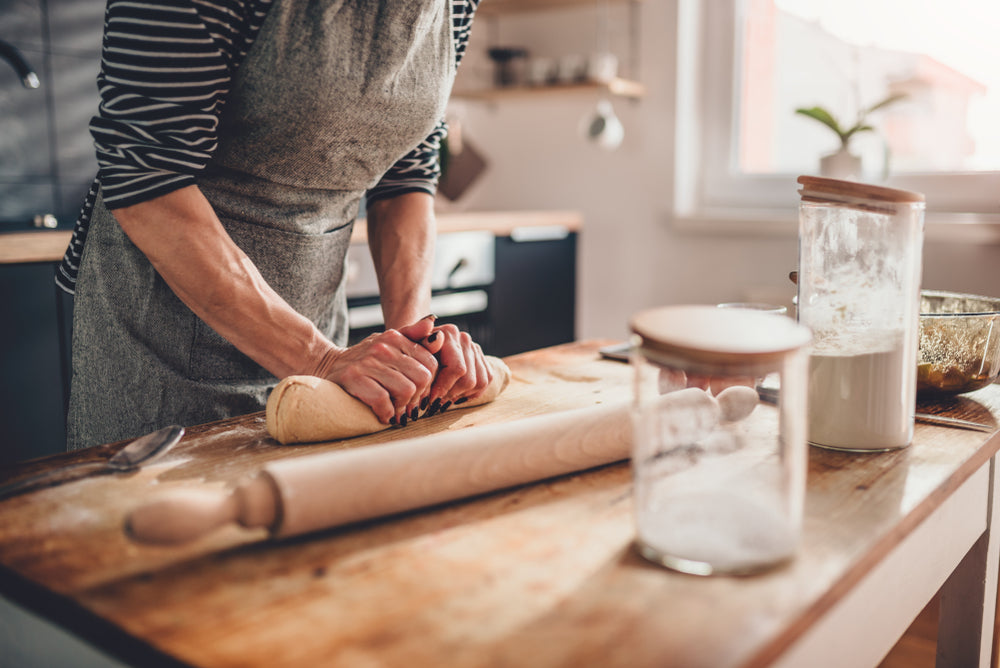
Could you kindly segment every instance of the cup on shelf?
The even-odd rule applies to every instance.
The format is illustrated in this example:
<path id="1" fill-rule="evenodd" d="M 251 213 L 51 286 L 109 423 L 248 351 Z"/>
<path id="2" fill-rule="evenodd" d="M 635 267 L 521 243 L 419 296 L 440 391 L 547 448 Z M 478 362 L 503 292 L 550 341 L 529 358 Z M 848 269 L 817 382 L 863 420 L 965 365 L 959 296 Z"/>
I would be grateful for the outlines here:
<path id="1" fill-rule="evenodd" d="M 488 49 L 488 54 L 494 65 L 494 84 L 498 87 L 506 87 L 520 84 L 525 78 L 524 69 L 528 54 L 527 50 L 521 47 L 496 47 Z"/>
<path id="2" fill-rule="evenodd" d="M 561 57 L 558 61 L 557 71 L 558 75 L 558 81 L 563 84 L 573 84 L 583 80 L 586 75 L 587 63 L 586 58 L 578 54 L 569 54 Z"/>
<path id="3" fill-rule="evenodd" d="M 538 86 L 550 85 L 557 77 L 557 64 L 555 60 L 551 58 L 537 57 L 529 61 L 527 70 L 527 81 L 529 85 Z"/>
<path id="4" fill-rule="evenodd" d="M 615 79 L 618 73 L 618 59 L 614 54 L 607 52 L 592 53 L 587 57 L 585 73 L 585 78 L 589 81 L 601 83 L 608 83 Z"/>

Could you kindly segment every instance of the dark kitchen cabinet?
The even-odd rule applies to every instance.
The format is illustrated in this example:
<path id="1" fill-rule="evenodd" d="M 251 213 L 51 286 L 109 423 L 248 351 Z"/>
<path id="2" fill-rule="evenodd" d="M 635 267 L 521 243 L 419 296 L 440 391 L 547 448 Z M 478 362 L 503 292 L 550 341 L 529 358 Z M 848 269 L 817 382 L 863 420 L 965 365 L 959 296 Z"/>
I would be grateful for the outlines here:
<path id="1" fill-rule="evenodd" d="M 67 300 L 58 297 L 53 279 L 55 264 L 47 263 L 0 264 L 0 298 L 3 304 L 0 320 L 0 466 L 65 450 L 65 391 L 63 370 L 66 359 Z"/>
<path id="2" fill-rule="evenodd" d="M 504 356 L 571 341 L 575 339 L 577 233 L 565 232 L 541 238 L 537 237 L 521 238 L 516 235 L 496 238 L 496 279 L 490 293 L 490 320 L 493 333 L 490 354 Z"/>

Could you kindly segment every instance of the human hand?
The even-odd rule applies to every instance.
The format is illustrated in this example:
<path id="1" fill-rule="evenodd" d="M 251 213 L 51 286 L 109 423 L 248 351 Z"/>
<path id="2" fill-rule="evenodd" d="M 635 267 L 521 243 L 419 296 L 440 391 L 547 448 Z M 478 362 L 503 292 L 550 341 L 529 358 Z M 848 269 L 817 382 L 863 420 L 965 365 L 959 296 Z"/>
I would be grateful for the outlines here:
<path id="1" fill-rule="evenodd" d="M 433 328 L 433 332 L 422 341 L 423 345 L 439 360 L 439 367 L 428 398 L 428 403 L 422 407 L 426 409 L 426 416 L 445 410 L 453 404 L 461 404 L 480 395 L 492 381 L 493 373 L 479 344 L 474 342 L 469 334 L 460 330 L 452 323 Z"/>
<path id="2" fill-rule="evenodd" d="M 692 387 L 698 388 L 717 396 L 725 389 L 732 386 L 747 386 L 752 388 L 756 386 L 756 379 L 752 377 L 716 377 L 698 374 L 690 374 L 678 369 L 662 368 L 659 373 L 659 390 L 661 394 Z"/>
<path id="3" fill-rule="evenodd" d="M 416 415 L 422 400 L 428 398 L 440 364 L 432 352 L 419 342 L 431 335 L 434 328 L 433 316 L 428 316 L 411 325 L 374 334 L 351 347 L 328 354 L 316 375 L 333 381 L 347 392 L 369 406 L 382 423 L 405 425 L 412 415 Z"/>

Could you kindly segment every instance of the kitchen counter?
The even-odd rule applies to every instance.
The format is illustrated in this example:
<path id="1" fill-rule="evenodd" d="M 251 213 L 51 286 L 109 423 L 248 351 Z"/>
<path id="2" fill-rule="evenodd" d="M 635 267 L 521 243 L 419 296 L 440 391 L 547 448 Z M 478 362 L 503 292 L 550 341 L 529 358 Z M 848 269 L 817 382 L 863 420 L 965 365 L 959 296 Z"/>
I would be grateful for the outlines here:
<path id="1" fill-rule="evenodd" d="M 69 230 L 38 230 L 40 231 L 16 232 L 0 234 L 0 264 L 12 264 L 42 262 L 57 262 L 61 260 L 67 248 L 73 233 Z"/>
<path id="2" fill-rule="evenodd" d="M 539 350 L 507 358 L 514 376 L 507 392 L 491 405 L 447 412 L 398 429 L 339 443 L 284 447 L 267 437 L 262 413 L 191 428 L 167 458 L 137 473 L 91 478 L 0 502 L 0 593 L 135 665 L 426 666 L 816 666 L 875 665 L 943 584 L 940 647 L 956 665 L 975 665 L 992 626 L 998 564 L 994 458 L 1000 446 L 1000 435 L 917 423 L 913 446 L 888 453 L 852 454 L 810 448 L 803 542 L 798 557 L 788 565 L 751 578 L 698 578 L 655 567 L 638 557 L 632 545 L 631 473 L 625 462 L 409 514 L 280 541 L 267 540 L 263 532 L 229 527 L 182 548 L 132 544 L 121 531 L 128 511 L 160 490 L 228 487 L 269 461 L 615 401 L 629 397 L 630 367 L 598 357 L 597 348 L 609 342 L 589 341 Z M 921 408 L 996 425 L 1000 415 L 1000 387 L 994 385 L 955 401 Z M 70 462 L 98 459 L 121 447 L 115 444 L 31 462 L 0 474 L 7 479 Z"/>
<path id="3" fill-rule="evenodd" d="M 508 212 L 479 212 L 457 213 L 440 212 L 436 214 L 438 234 L 461 231 L 484 230 L 492 232 L 497 236 L 508 236 L 517 229 L 559 227 L 572 231 L 579 231 L 583 221 L 580 214 L 572 211 L 512 211 Z M 0 264 L 43 262 L 57 262 L 61 260 L 73 234 L 71 230 L 40 230 L 0 234 Z M 367 228 L 362 219 L 355 226 L 351 242 L 367 242 Z"/>

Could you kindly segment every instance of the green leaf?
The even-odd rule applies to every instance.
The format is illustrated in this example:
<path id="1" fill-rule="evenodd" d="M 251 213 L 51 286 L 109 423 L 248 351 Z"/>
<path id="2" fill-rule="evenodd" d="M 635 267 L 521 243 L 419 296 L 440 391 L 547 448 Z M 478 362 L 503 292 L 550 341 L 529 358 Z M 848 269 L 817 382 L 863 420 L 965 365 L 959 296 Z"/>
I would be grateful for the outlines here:
<path id="1" fill-rule="evenodd" d="M 822 107 L 815 106 L 808 108 L 800 108 L 796 109 L 796 113 L 812 118 L 832 129 L 839 137 L 843 137 L 843 132 L 837 120 L 833 117 L 831 113 Z"/>
<path id="2" fill-rule="evenodd" d="M 907 97 L 906 93 L 898 93 L 889 96 L 865 110 L 862 117 L 881 108 L 891 105 Z"/>

